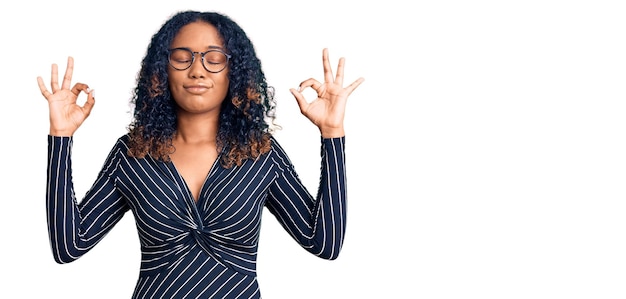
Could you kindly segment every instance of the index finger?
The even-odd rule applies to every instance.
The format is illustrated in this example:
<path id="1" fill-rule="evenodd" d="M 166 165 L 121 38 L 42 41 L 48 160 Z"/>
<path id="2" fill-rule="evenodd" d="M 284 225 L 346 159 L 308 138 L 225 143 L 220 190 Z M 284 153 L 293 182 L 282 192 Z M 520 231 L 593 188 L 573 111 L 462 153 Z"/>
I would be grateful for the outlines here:
<path id="1" fill-rule="evenodd" d="M 69 56 L 68 58 L 67 65 L 61 88 L 64 89 L 70 89 L 73 72 L 74 64 L 73 57 Z"/>

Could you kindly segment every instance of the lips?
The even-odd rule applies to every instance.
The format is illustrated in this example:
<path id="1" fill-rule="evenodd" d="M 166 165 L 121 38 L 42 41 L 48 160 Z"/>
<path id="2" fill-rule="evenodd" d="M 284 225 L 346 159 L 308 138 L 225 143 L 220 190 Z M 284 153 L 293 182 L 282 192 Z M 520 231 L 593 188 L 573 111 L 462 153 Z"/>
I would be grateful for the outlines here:
<path id="1" fill-rule="evenodd" d="M 184 89 L 188 92 L 192 94 L 200 94 L 204 93 L 209 90 L 209 87 L 204 85 L 187 85 L 189 86 L 184 86 Z"/>

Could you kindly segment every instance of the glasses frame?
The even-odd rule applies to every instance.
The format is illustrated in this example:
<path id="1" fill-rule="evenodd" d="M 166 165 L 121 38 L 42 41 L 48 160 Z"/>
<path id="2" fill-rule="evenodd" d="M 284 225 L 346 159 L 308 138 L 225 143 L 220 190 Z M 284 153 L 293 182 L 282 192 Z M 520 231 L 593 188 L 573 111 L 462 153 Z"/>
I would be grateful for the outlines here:
<path id="1" fill-rule="evenodd" d="M 211 73 L 218 73 L 224 70 L 229 64 L 230 60 L 232 56 L 220 49 L 210 49 L 204 52 L 195 52 L 188 48 L 184 47 L 180 47 L 178 48 L 173 48 L 169 50 L 168 63 L 175 69 L 181 71 L 189 69 L 195 61 L 196 54 L 200 54 L 201 58 L 201 64 L 205 70 Z M 212 71 L 208 69 L 205 63 L 205 55 L 211 52 L 220 52 L 226 56 L 226 61 L 223 66 L 219 71 Z M 178 68 L 173 65 L 171 61 L 171 53 L 175 50 L 183 50 L 187 51 L 191 53 L 191 63 L 185 68 Z"/>

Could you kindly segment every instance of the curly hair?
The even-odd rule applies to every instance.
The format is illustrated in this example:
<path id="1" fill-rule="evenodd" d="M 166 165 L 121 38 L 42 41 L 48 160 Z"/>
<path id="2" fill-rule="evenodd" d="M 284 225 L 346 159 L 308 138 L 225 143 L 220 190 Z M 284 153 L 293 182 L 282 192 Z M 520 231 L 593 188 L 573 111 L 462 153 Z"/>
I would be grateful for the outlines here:
<path id="1" fill-rule="evenodd" d="M 269 151 L 271 144 L 271 124 L 275 119 L 275 110 L 274 89 L 267 84 L 260 60 L 257 56 L 253 44 L 240 26 L 227 16 L 214 12 L 183 11 L 175 14 L 163 24 L 159 31 L 153 36 L 141 65 L 131 102 L 134 106 L 133 119 L 128 128 L 130 140 L 128 155 L 143 159 L 147 154 L 158 160 L 169 161 L 169 155 L 175 151 L 172 141 L 177 129 L 177 106 L 170 93 L 167 75 L 169 48 L 175 36 L 183 26 L 198 21 L 209 23 L 215 27 L 223 39 L 225 49 L 232 57 L 229 63 L 229 86 L 226 97 L 221 106 L 217 139 L 217 147 L 220 154 L 220 164 L 227 168 L 239 165 L 246 159 L 254 159 L 260 155 Z"/>

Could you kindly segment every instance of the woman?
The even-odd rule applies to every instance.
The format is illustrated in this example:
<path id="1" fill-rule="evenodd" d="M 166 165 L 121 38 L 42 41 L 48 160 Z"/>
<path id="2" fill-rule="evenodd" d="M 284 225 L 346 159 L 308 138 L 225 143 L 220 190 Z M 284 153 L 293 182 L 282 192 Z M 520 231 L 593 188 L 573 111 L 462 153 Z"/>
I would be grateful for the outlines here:
<path id="1" fill-rule="evenodd" d="M 322 156 L 320 183 L 317 196 L 313 197 L 302 184 L 286 154 L 271 134 L 275 108 L 272 90 L 268 85 L 253 46 L 243 30 L 228 17 L 217 13 L 186 11 L 170 17 L 153 37 L 144 58 L 133 97 L 134 117 L 127 134 L 118 139 L 109 154 L 94 184 L 79 203 L 74 199 L 71 168 L 72 136 L 90 113 L 95 103 L 95 93 L 86 84 L 77 83 L 72 86 L 73 58 L 68 58 L 66 73 L 59 87 L 57 65 L 52 65 L 51 92 L 47 89 L 41 77 L 37 78 L 40 90 L 49 103 L 50 119 L 47 198 L 48 227 L 54 258 L 59 264 L 74 261 L 95 246 L 129 210 L 133 213 L 140 238 L 142 257 L 140 273 L 132 298 L 261 298 L 255 268 L 262 209 L 266 207 L 301 247 L 324 259 L 337 259 L 344 238 L 346 219 L 346 199 L 343 120 L 347 96 L 364 81 L 361 77 L 344 89 L 343 82 L 344 58 L 340 59 L 335 77 L 330 67 L 327 49 L 323 51 L 324 83 L 311 79 L 303 81 L 297 90 L 291 89 L 302 113 L 320 129 Z M 319 98 L 309 103 L 300 92 L 309 86 L 316 91 Z M 87 94 L 87 101 L 82 107 L 76 101 L 81 91 Z"/>

